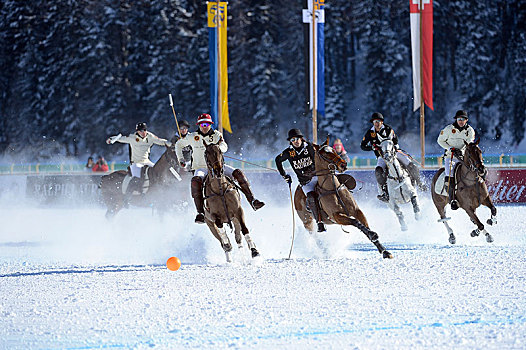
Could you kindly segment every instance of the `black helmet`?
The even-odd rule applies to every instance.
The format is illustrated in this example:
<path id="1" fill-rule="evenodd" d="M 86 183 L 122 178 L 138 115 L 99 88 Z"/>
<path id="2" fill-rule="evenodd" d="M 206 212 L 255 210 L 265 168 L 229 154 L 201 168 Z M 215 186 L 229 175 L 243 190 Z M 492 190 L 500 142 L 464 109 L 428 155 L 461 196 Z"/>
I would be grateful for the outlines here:
<path id="1" fill-rule="evenodd" d="M 382 114 L 378 112 L 374 112 L 371 117 L 370 121 L 371 123 L 375 120 L 379 120 L 384 121 L 384 118 Z"/>
<path id="2" fill-rule="evenodd" d="M 288 136 L 287 140 L 290 141 L 291 138 L 298 137 L 304 138 L 303 134 L 302 133 L 299 129 L 290 129 L 288 132 Z"/>
<path id="3" fill-rule="evenodd" d="M 184 127 L 190 128 L 190 125 L 188 121 L 184 120 L 183 120 L 179 123 L 179 127 L 181 127 L 186 126 Z"/>
<path id="4" fill-rule="evenodd" d="M 141 122 L 136 125 L 136 130 L 139 131 L 146 131 L 147 129 L 147 124 L 145 122 Z"/>
<path id="5" fill-rule="evenodd" d="M 468 119 L 468 116 L 466 111 L 462 110 L 458 110 L 455 115 L 454 119 L 461 117 Z"/>

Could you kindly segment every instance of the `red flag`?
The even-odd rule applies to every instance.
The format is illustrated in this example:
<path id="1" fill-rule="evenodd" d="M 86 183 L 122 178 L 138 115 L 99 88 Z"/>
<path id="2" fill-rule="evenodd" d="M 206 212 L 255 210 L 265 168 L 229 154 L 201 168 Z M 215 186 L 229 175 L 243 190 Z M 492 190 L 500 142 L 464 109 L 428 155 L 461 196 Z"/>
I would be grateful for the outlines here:
<path id="1" fill-rule="evenodd" d="M 413 86 L 414 94 L 414 112 L 421 106 L 421 68 L 423 72 L 423 78 L 422 82 L 423 96 L 424 103 L 433 110 L 432 89 L 432 72 L 433 38 L 433 0 L 409 0 L 410 4 L 411 37 L 412 47 Z M 419 44 L 422 43 L 422 51 Z M 420 40 L 420 33 L 422 36 L 422 40 Z"/>

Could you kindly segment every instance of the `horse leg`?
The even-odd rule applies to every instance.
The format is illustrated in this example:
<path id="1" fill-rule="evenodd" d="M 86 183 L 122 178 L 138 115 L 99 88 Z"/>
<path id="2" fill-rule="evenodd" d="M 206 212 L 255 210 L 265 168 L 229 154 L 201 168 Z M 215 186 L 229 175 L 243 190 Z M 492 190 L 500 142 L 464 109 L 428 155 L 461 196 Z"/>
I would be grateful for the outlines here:
<path id="1" fill-rule="evenodd" d="M 391 208 L 395 213 L 397 217 L 402 231 L 406 231 L 408 230 L 407 225 L 405 221 L 404 217 L 399 205 L 393 202 L 390 202 L 389 204 Z"/>
<path id="2" fill-rule="evenodd" d="M 237 218 L 234 218 L 233 221 L 235 237 L 235 240 L 238 246 L 238 249 L 243 249 L 242 239 L 241 230 L 239 222 Z"/>
<path id="3" fill-rule="evenodd" d="M 256 246 L 252 240 L 245 222 L 244 214 L 241 208 L 240 207 L 238 214 L 238 218 L 241 229 L 241 231 L 243 235 L 244 236 L 249 248 L 251 251 L 252 258 L 256 258 L 256 257 L 260 256 L 260 254 L 257 249 Z"/>
<path id="4" fill-rule="evenodd" d="M 497 223 L 497 210 L 493 203 L 492 202 L 490 197 L 488 196 L 482 201 L 482 205 L 486 206 L 487 207 L 491 210 L 491 218 L 487 220 L 487 224 L 490 225 L 496 225 Z"/>
<path id="5" fill-rule="evenodd" d="M 445 206 L 447 205 L 447 201 L 442 198 L 444 197 L 439 195 L 435 193 L 434 192 L 434 186 L 433 184 L 432 194 L 432 198 L 436 208 L 441 218 L 437 221 L 443 223 L 449 235 L 449 239 L 450 244 L 455 244 L 456 242 L 456 238 L 452 229 L 449 225 L 447 221 L 448 221 L 452 218 L 446 216 Z"/>
<path id="6" fill-rule="evenodd" d="M 219 241 L 224 251 L 226 256 L 227 262 L 232 262 L 231 254 L 232 246 L 228 237 L 224 226 L 221 220 L 218 218 L 213 222 L 209 220 L 205 220 L 205 221 L 214 235 Z"/>
<path id="7" fill-rule="evenodd" d="M 472 231 L 470 235 L 472 236 L 470 237 L 476 237 L 480 235 L 480 232 L 484 234 L 488 243 L 492 243 L 494 240 L 490 233 L 486 231 L 485 227 L 484 226 L 477 216 L 475 212 L 475 209 L 471 208 L 467 209 L 464 209 L 469 216 L 472 222 L 476 225 L 477 225 L 477 228 Z"/>
<path id="8" fill-rule="evenodd" d="M 351 225 L 356 227 L 365 234 L 368 239 L 376 246 L 378 250 L 383 256 L 383 258 L 393 258 L 393 255 L 385 249 L 385 248 L 378 240 L 378 234 L 368 228 L 367 224 L 363 223 L 359 220 L 337 212 L 334 216 L 335 221 L 339 224 L 344 225 Z M 358 209 L 355 214 L 360 216 L 365 222 L 367 222 L 363 213 Z"/>
<path id="9" fill-rule="evenodd" d="M 421 212 L 417 196 L 415 195 L 416 196 L 411 197 L 411 202 L 413 207 L 414 215 L 415 213 L 415 218 L 417 221 L 421 219 Z"/>

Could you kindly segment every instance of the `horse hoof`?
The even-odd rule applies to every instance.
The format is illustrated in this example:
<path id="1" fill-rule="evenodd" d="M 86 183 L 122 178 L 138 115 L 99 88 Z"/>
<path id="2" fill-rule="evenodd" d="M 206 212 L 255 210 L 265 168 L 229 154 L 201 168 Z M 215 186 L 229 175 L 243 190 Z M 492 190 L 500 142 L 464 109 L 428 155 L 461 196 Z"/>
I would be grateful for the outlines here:
<path id="1" fill-rule="evenodd" d="M 227 244 L 223 244 L 222 247 L 225 252 L 229 252 L 232 251 L 232 245 L 229 243 L 225 243 Z"/>
<path id="2" fill-rule="evenodd" d="M 480 232 L 478 229 L 476 229 L 472 231 L 470 235 L 472 236 L 470 237 L 475 237 L 479 236 Z"/>
<path id="3" fill-rule="evenodd" d="M 488 243 L 492 243 L 494 240 L 492 236 L 488 233 L 486 233 L 486 240 Z"/>
<path id="4" fill-rule="evenodd" d="M 491 226 L 497 224 L 497 220 L 495 219 L 488 219 L 487 222 L 487 224 Z"/>
<path id="5" fill-rule="evenodd" d="M 257 250 L 256 248 L 251 248 L 251 252 L 252 258 L 256 258 L 256 257 L 260 256 L 260 254 Z"/>
<path id="6" fill-rule="evenodd" d="M 389 252 L 386 250 L 384 250 L 382 254 L 384 259 L 393 259 L 393 255 Z"/>
<path id="7" fill-rule="evenodd" d="M 450 244 L 454 244 L 456 243 L 456 239 L 453 233 L 451 233 L 449 237 L 449 240 Z"/>
<path id="8" fill-rule="evenodd" d="M 408 229 L 407 225 L 401 225 L 401 231 L 408 231 Z"/>
<path id="9" fill-rule="evenodd" d="M 415 219 L 418 221 L 422 219 L 422 215 L 420 211 L 416 212 L 415 213 Z"/>

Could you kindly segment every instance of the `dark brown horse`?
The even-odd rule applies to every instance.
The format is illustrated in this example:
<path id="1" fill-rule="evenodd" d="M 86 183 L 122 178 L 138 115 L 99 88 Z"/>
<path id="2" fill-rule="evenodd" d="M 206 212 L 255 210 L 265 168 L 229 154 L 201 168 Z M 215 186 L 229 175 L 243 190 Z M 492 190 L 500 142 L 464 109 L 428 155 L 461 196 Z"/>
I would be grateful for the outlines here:
<path id="1" fill-rule="evenodd" d="M 328 144 L 328 139 L 322 146 L 313 145 L 315 150 L 315 173 L 318 177 L 318 181 L 316 189 L 319 199 L 322 219 L 325 224 L 351 225 L 356 227 L 365 234 L 368 239 L 375 245 L 384 258 L 393 258 L 392 254 L 386 250 L 378 240 L 378 234 L 370 229 L 366 217 L 360 209 L 351 193 L 345 185 L 341 184 L 335 171 L 343 172 L 346 168 L 346 163 Z M 314 233 L 314 220 L 311 213 L 307 208 L 306 203 L 306 197 L 302 190 L 298 185 L 294 196 L 295 208 L 305 227 L 309 232 Z"/>
<path id="2" fill-rule="evenodd" d="M 205 221 L 213 235 L 221 244 L 226 256 L 227 262 L 232 262 L 231 256 L 232 246 L 226 233 L 225 224 L 227 224 L 234 229 L 236 241 L 239 249 L 243 248 L 241 232 L 243 234 L 254 259 L 260 255 L 250 235 L 246 225 L 239 192 L 234 182 L 224 174 L 224 157 L 218 145 L 214 144 L 207 145 L 203 140 L 206 147 L 205 152 L 205 157 L 208 170 L 208 174 L 204 181 L 205 215 Z"/>
<path id="3" fill-rule="evenodd" d="M 133 195 L 130 200 L 130 205 L 146 207 L 155 204 L 160 210 L 167 207 L 175 201 L 167 193 L 168 190 L 173 189 L 177 182 L 173 171 L 177 171 L 178 167 L 177 157 L 173 146 L 171 147 L 166 147 L 166 150 L 154 166 L 148 169 L 148 179 L 149 185 L 146 193 Z M 100 185 L 103 201 L 107 208 L 106 217 L 110 218 L 116 215 L 125 205 L 124 201 L 125 197 L 122 188 L 125 177 L 127 173 L 125 170 L 120 170 L 104 176 L 101 179 Z"/>
<path id="4" fill-rule="evenodd" d="M 459 161 L 458 169 L 455 176 L 457 183 L 456 198 L 461 208 L 465 210 L 468 215 L 477 228 L 470 233 L 472 237 L 478 236 L 483 232 L 486 237 L 486 241 L 490 243 L 493 242 L 493 237 L 486 231 L 484 226 L 475 213 L 476 209 L 481 205 L 488 207 L 491 211 L 491 218 L 486 221 L 489 226 L 497 223 L 496 217 L 497 213 L 496 208 L 493 204 L 488 192 L 485 180 L 487 170 L 484 165 L 481 151 L 478 146 L 480 139 L 475 142 L 467 144 L 463 159 Z M 445 208 L 448 203 L 448 196 L 442 185 L 437 186 L 437 182 L 443 183 L 443 178 L 444 168 L 442 168 L 433 176 L 431 192 L 433 201 L 440 215 L 440 222 L 444 223 L 449 234 L 449 241 L 452 245 L 456 243 L 456 239 L 452 229 L 447 222 L 450 218 L 446 216 Z"/>

